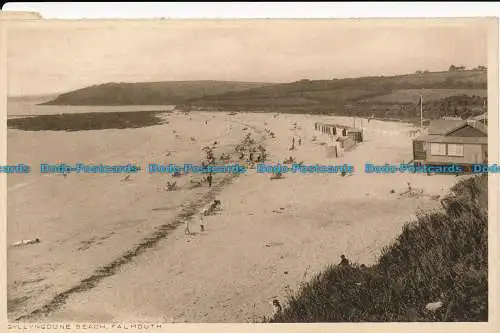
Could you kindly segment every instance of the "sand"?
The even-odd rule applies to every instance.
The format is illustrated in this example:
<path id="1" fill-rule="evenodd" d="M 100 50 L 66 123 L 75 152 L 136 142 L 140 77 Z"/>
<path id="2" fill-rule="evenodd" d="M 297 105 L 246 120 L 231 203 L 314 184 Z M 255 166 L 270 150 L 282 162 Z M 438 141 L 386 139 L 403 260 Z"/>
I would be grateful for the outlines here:
<path id="1" fill-rule="evenodd" d="M 314 122 L 320 121 L 352 124 L 352 119 L 338 117 L 247 113 L 238 114 L 194 112 L 189 116 L 180 113 L 168 114 L 169 124 L 139 129 L 74 132 L 28 132 L 8 130 L 8 164 L 23 163 L 36 167 L 40 163 L 73 162 L 113 164 L 137 163 L 144 166 L 149 163 L 199 164 L 202 145 L 219 141 L 218 152 L 231 151 L 247 131 L 266 146 L 269 156 L 267 163 L 274 164 L 292 156 L 306 164 L 352 164 L 355 170 L 352 176 L 344 177 L 337 174 L 284 174 L 284 179 L 270 180 L 270 174 L 258 174 L 253 169 L 221 185 L 223 175 L 215 175 L 212 190 L 206 184 L 190 189 L 189 175 L 178 178 L 181 190 L 170 192 L 163 190 L 170 175 L 143 173 L 131 175 L 131 181 L 122 181 L 125 175 L 41 175 L 36 171 L 28 175 L 10 175 L 8 181 L 8 243 L 39 237 L 41 244 L 8 250 L 8 291 L 10 320 L 29 314 L 68 290 L 62 302 L 42 318 L 34 316 L 25 319 L 55 321 L 251 322 L 271 313 L 271 299 L 276 296 L 283 300 L 304 281 L 330 264 L 337 264 L 342 253 L 352 261 L 369 265 L 375 263 L 382 247 L 388 244 L 400 233 L 402 225 L 413 218 L 417 210 L 439 208 L 439 202 L 428 197 L 403 198 L 397 194 L 406 191 L 408 182 L 428 195 L 444 195 L 457 180 L 455 176 L 415 174 L 377 175 L 364 173 L 364 163 L 397 163 L 411 161 L 411 139 L 408 134 L 413 128 L 407 124 L 372 121 L 365 125 L 365 141 L 339 158 L 329 158 L 320 142 L 327 142 L 329 138 L 314 130 Z M 112 262 L 157 231 L 160 226 L 179 222 L 179 217 L 192 215 L 193 235 L 185 235 L 183 226 L 171 231 L 154 246 L 146 249 L 110 274 L 87 288 L 82 287 L 82 280 L 95 275 L 95 270 Z M 223 209 L 215 215 L 207 217 L 206 231 L 201 233 L 197 227 L 197 217 L 202 205 L 214 198 L 221 200 Z M 292 135 L 302 136 L 302 144 L 293 152 L 289 150 Z M 264 128 L 270 128 L 276 135 L 275 139 L 265 135 Z"/>

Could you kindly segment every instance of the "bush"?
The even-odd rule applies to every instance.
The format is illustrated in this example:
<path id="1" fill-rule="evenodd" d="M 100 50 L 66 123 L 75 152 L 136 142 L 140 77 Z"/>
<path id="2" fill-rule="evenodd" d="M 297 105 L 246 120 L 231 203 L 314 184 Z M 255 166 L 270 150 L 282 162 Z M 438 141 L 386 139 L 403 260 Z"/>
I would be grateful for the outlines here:
<path id="1" fill-rule="evenodd" d="M 291 295 L 281 314 L 264 320 L 268 322 L 344 322 L 431 321 L 488 321 L 488 264 L 487 260 L 488 236 L 487 203 L 484 207 L 484 196 L 487 200 L 487 177 L 483 175 L 462 181 L 453 187 L 452 192 L 456 194 L 449 202 L 445 212 L 418 212 L 416 222 L 406 224 L 401 234 L 393 244 L 384 248 L 377 264 L 371 267 L 362 268 L 355 264 L 350 267 L 331 266 L 308 282 L 304 284 L 297 294 Z M 425 309 L 426 303 L 442 301 L 444 306 L 433 313 Z"/>

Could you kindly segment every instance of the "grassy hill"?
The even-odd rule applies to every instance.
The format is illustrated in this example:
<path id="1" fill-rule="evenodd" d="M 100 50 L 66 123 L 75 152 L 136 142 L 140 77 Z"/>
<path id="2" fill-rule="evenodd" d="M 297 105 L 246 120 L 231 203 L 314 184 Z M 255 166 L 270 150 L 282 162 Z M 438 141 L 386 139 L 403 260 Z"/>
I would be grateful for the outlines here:
<path id="1" fill-rule="evenodd" d="M 375 115 L 376 117 L 405 119 L 418 118 L 420 114 L 420 109 L 418 105 L 420 93 L 424 99 L 424 115 L 428 118 L 436 118 L 438 114 L 454 115 L 468 112 L 474 114 L 482 113 L 483 102 L 487 95 L 487 71 L 468 70 L 457 72 L 438 72 L 403 75 L 387 77 L 367 77 L 329 80 L 303 80 L 291 83 L 260 87 L 217 95 L 193 99 L 184 104 L 191 106 L 236 111 L 242 110 L 296 113 L 329 114 L 367 116 Z M 441 106 L 437 101 L 444 102 Z"/>
<path id="2" fill-rule="evenodd" d="M 411 121 L 420 118 L 419 97 L 422 93 L 424 100 L 424 117 L 429 119 L 438 118 L 444 115 L 459 116 L 465 117 L 482 113 L 487 94 L 487 72 L 482 70 L 465 70 L 450 72 L 428 72 L 396 76 L 366 77 L 328 80 L 303 80 L 281 84 L 221 81 L 194 81 L 131 83 L 109 83 L 85 88 L 62 94 L 44 105 L 155 105 L 174 104 L 183 109 L 202 109 L 207 110 L 329 114 L 366 117 L 393 118 Z"/>
<path id="3" fill-rule="evenodd" d="M 354 264 L 343 266 L 332 265 L 308 282 L 304 282 L 297 292 L 291 294 L 281 314 L 276 315 L 272 318 L 265 318 L 264 322 L 363 322 L 460 321 L 468 322 L 488 321 L 488 210 L 487 175 L 481 175 L 459 182 L 452 190 L 456 197 L 449 199 L 444 212 L 433 212 L 419 213 L 417 221 L 405 225 L 401 234 L 393 244 L 384 249 L 376 265 L 369 267 L 364 267 Z M 442 302 L 442 306 L 434 311 L 426 310 L 426 304 Z"/>
<path id="4" fill-rule="evenodd" d="M 59 95 L 54 99 L 42 105 L 96 105 L 100 106 L 117 105 L 169 105 L 182 103 L 190 99 L 230 92 L 234 92 L 266 85 L 266 83 L 225 81 L 173 81 L 169 82 L 150 82 L 128 83 L 109 83 L 87 87 Z"/>

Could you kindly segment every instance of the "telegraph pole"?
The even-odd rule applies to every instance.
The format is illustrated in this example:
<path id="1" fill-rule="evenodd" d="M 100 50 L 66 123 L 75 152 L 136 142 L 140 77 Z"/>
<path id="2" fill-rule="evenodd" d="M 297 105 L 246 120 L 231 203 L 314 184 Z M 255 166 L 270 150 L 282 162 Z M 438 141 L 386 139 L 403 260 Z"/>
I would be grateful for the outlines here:
<path id="1" fill-rule="evenodd" d="M 424 96 L 420 95 L 420 122 L 421 130 L 423 130 L 423 97 Z"/>
<path id="2" fill-rule="evenodd" d="M 483 124 L 486 125 L 486 117 L 485 113 L 486 105 L 486 100 L 483 100 Z"/>

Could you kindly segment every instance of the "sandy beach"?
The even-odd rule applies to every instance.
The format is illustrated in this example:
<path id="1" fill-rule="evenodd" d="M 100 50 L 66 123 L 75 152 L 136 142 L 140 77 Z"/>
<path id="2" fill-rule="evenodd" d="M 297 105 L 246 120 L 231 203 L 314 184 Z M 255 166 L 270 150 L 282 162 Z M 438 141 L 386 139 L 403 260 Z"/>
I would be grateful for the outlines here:
<path id="1" fill-rule="evenodd" d="M 8 292 L 10 321 L 25 315 L 24 320 L 207 322 L 250 322 L 270 313 L 272 297 L 284 298 L 304 281 L 330 264 L 338 264 L 343 253 L 352 261 L 369 265 L 375 263 L 380 250 L 398 235 L 403 224 L 414 217 L 417 210 L 439 208 L 439 202 L 429 196 L 444 195 L 457 180 L 455 176 L 415 174 L 365 174 L 364 163 L 398 163 L 411 161 L 411 125 L 376 121 L 357 123 L 364 128 L 364 141 L 341 157 L 331 159 L 326 153 L 327 136 L 314 130 L 314 122 L 319 121 L 352 125 L 352 118 L 260 113 L 223 113 L 193 112 L 189 115 L 176 112 L 166 115 L 169 124 L 136 129 L 66 132 L 8 130 L 8 164 L 31 164 L 35 170 L 30 174 L 8 176 L 8 243 L 39 237 L 41 242 L 33 246 L 8 249 Z M 96 174 L 40 175 L 36 169 L 40 163 L 139 164 L 145 170 L 148 163 L 200 164 L 201 147 L 217 141 L 216 156 L 223 152 L 232 152 L 247 132 L 268 150 L 267 164 L 281 163 L 290 156 L 306 164 L 337 165 L 346 163 L 354 166 L 354 174 L 346 177 L 336 174 L 284 174 L 283 179 L 270 180 L 270 174 L 261 174 L 252 169 L 238 176 L 214 175 L 214 187 L 191 185 L 202 176 L 189 174 L 176 179 L 180 188 L 169 193 L 164 188 L 171 175 L 140 172 L 123 182 L 125 176 Z M 206 231 L 201 233 L 197 226 L 200 209 L 215 198 L 222 202 L 221 211 L 206 218 Z M 409 198 L 398 195 L 406 190 L 408 181 L 415 188 L 422 189 L 425 196 Z M 294 151 L 289 151 L 292 136 L 303 138 Z M 193 235 L 185 235 L 183 224 L 191 219 Z M 275 132 L 275 139 L 265 134 L 266 127 Z"/>

